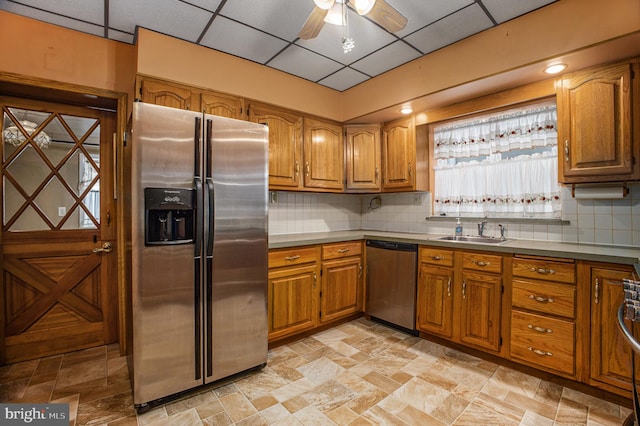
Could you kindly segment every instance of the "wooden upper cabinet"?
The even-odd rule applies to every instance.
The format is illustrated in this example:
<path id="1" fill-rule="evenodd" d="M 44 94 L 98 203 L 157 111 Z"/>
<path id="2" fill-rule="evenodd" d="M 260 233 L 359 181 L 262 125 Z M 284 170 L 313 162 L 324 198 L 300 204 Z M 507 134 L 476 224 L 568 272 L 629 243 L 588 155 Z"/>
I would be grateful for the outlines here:
<path id="1" fill-rule="evenodd" d="M 379 192 L 381 189 L 381 147 L 380 126 L 374 125 L 354 125 L 345 127 L 346 143 L 346 190 L 349 192 Z"/>
<path id="2" fill-rule="evenodd" d="M 598 67 L 566 75 L 557 82 L 559 168 L 559 181 L 563 183 L 604 182 L 634 180 L 640 179 L 640 168 L 634 164 L 637 160 L 640 144 L 639 132 L 633 130 L 633 122 L 640 123 L 640 113 L 637 102 L 634 110 L 633 97 L 640 95 L 637 73 L 639 68 L 638 62 Z"/>
<path id="3" fill-rule="evenodd" d="M 415 122 L 413 116 L 390 122 L 385 124 L 382 129 L 382 146 L 383 178 L 382 187 L 383 191 L 410 191 L 415 189 L 416 163 L 416 147 Z"/>
<path id="4" fill-rule="evenodd" d="M 300 177 L 302 165 L 302 135 L 303 118 L 295 113 L 260 104 L 252 103 L 248 108 L 249 121 L 265 124 L 269 127 L 269 189 L 293 190 L 302 186 L 302 181 Z"/>
<path id="5" fill-rule="evenodd" d="M 193 92 L 191 87 L 156 79 L 144 77 L 138 79 L 137 88 L 137 92 L 143 102 L 186 110 L 196 111 L 200 111 L 200 94 L 197 92 Z"/>
<path id="6" fill-rule="evenodd" d="M 245 119 L 244 106 L 244 100 L 245 99 L 229 95 L 208 91 L 201 92 L 200 102 L 202 111 L 205 113 L 223 117 L 238 119 Z"/>
<path id="7" fill-rule="evenodd" d="M 304 187 L 308 189 L 317 189 L 329 192 L 340 192 L 344 190 L 344 155 L 342 129 L 340 125 L 305 117 L 304 122 Z"/>

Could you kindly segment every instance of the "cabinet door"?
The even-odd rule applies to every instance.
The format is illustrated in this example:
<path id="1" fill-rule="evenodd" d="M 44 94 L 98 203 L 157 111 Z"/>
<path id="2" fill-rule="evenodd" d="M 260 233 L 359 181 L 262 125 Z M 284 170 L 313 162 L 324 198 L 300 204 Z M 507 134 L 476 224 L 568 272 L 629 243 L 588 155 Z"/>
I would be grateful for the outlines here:
<path id="1" fill-rule="evenodd" d="M 303 118 L 293 113 L 258 104 L 250 104 L 248 111 L 250 121 L 269 125 L 269 189 L 293 189 L 301 186 L 300 172 L 302 159 L 302 134 Z"/>
<path id="2" fill-rule="evenodd" d="M 415 126 L 413 117 L 385 124 L 383 127 L 383 152 L 382 156 L 383 166 L 383 190 L 413 190 L 415 186 L 416 152 Z"/>
<path id="3" fill-rule="evenodd" d="M 500 345 L 500 323 L 501 301 L 501 277 L 467 272 L 462 273 L 462 288 L 461 325 L 460 338 L 462 342 L 470 344 L 494 351 L 499 351 Z"/>
<path id="4" fill-rule="evenodd" d="M 322 279 L 320 299 L 320 321 L 324 323 L 362 311 L 362 266 L 360 257 L 352 257 L 343 259 L 323 262 L 322 271 Z"/>
<path id="5" fill-rule="evenodd" d="M 591 268 L 591 354 L 590 375 L 591 381 L 603 383 L 631 391 L 630 379 L 631 375 L 631 349 L 619 328 L 617 318 L 617 310 L 624 300 L 622 278 L 632 278 L 631 271 L 618 270 L 599 268 Z"/>
<path id="6" fill-rule="evenodd" d="M 318 188 L 338 192 L 344 190 L 344 152 L 341 126 L 317 120 L 304 118 L 304 187 L 309 188 Z"/>
<path id="7" fill-rule="evenodd" d="M 558 98 L 558 107 L 559 177 L 559 181 L 567 183 L 616 181 L 637 177 L 638 173 L 633 174 L 634 146 L 632 126 L 632 67 L 629 63 L 603 67 L 568 75 L 561 80 Z"/>
<path id="8" fill-rule="evenodd" d="M 230 118 L 239 119 L 244 119 L 244 100 L 238 97 L 212 92 L 206 91 L 201 94 L 201 108 L 204 113 Z"/>
<path id="9" fill-rule="evenodd" d="M 304 266 L 278 269 L 269 271 L 268 301 L 269 341 L 313 328 L 317 325 L 318 312 L 317 303 L 317 275 L 316 264 Z"/>
<path id="10" fill-rule="evenodd" d="M 453 270 L 446 268 L 441 268 L 425 263 L 421 263 L 419 273 L 417 293 L 417 311 L 416 326 L 418 330 L 436 334 L 448 338 L 452 338 L 453 310 Z"/>
<path id="11" fill-rule="evenodd" d="M 379 192 L 381 189 L 381 179 L 380 175 L 381 161 L 381 151 L 380 126 L 352 126 L 345 129 L 346 137 L 346 171 L 347 175 L 346 184 L 346 190 L 353 192 L 363 191 L 374 192 Z"/>
<path id="12" fill-rule="evenodd" d="M 145 102 L 184 110 L 199 111 L 200 109 L 199 93 L 192 91 L 189 87 L 154 79 L 144 78 L 139 81 L 139 94 L 143 102 Z"/>

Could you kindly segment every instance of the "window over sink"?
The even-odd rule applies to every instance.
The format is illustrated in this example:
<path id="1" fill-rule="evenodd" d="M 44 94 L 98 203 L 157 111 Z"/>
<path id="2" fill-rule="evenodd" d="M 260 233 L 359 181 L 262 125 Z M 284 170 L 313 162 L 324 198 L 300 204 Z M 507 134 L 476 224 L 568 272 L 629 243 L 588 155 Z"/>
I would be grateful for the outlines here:
<path id="1" fill-rule="evenodd" d="M 561 218 L 561 189 L 557 177 L 557 122 L 556 103 L 552 100 L 462 119 L 433 124 L 434 178 L 435 176 L 433 216 L 468 217 L 549 218 Z"/>

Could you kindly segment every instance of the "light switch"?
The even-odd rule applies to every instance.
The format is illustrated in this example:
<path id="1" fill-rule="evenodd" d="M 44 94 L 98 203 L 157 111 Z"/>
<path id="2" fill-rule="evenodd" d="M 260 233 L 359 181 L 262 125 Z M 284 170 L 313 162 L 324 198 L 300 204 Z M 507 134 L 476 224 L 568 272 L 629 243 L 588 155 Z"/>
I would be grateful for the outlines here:
<path id="1" fill-rule="evenodd" d="M 66 214 L 66 207 L 62 206 L 63 207 L 58 207 L 58 216 L 60 217 L 64 217 Z"/>

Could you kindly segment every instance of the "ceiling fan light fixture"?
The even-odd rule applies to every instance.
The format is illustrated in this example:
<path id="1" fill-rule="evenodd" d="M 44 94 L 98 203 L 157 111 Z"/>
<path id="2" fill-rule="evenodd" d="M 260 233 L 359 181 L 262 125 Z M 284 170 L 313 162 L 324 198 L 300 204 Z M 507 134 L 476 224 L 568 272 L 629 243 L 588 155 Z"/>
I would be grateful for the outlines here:
<path id="1" fill-rule="evenodd" d="M 359 15 L 364 15 L 370 12 L 373 7 L 375 4 L 376 0 L 355 0 L 354 5 L 354 6 L 356 10 Z"/>
<path id="2" fill-rule="evenodd" d="M 324 20 L 326 22 L 334 25 L 343 26 L 345 25 L 345 16 L 343 12 L 343 4 L 337 0 L 329 10 Z"/>
<path id="3" fill-rule="evenodd" d="M 322 9 L 327 10 L 331 9 L 335 2 L 335 0 L 314 0 L 315 5 L 319 8 Z"/>

